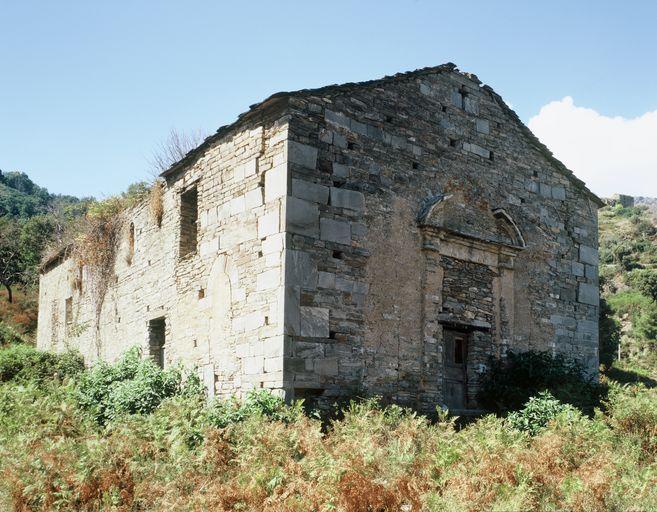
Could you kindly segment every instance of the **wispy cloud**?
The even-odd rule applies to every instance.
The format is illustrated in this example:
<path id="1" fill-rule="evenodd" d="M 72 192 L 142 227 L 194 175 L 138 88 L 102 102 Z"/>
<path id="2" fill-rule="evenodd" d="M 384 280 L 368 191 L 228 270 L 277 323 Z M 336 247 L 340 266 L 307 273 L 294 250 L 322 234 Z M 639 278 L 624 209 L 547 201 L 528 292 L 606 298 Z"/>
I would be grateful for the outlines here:
<path id="1" fill-rule="evenodd" d="M 529 127 L 539 139 L 551 149 L 553 153 L 597 194 L 607 196 L 618 192 L 632 195 L 657 197 L 657 110 L 632 119 L 605 116 L 592 109 L 576 106 L 572 98 L 568 96 L 559 101 L 549 103 L 542 107 L 538 114 L 529 120 Z"/>

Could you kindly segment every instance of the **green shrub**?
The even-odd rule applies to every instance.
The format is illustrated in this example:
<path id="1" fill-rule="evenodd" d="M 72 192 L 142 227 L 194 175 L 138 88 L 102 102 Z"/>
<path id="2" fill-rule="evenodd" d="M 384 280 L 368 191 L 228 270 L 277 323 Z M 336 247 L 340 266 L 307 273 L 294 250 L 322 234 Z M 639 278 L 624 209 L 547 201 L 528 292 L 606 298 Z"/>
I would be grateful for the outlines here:
<path id="1" fill-rule="evenodd" d="M 25 343 L 25 339 L 14 329 L 12 327 L 1 321 L 0 322 L 0 347 L 2 347 L 13 344 L 18 344 Z"/>
<path id="2" fill-rule="evenodd" d="M 616 314 L 621 315 L 628 314 L 632 315 L 645 309 L 651 307 L 652 302 L 650 298 L 637 291 L 629 290 L 608 297 L 607 301 L 609 305 Z"/>
<path id="3" fill-rule="evenodd" d="M 590 413 L 599 402 L 604 388 L 589 377 L 581 364 L 558 354 L 554 356 L 547 352 L 537 352 L 530 351 L 520 353 L 508 352 L 505 359 L 491 359 L 490 370 L 484 380 L 478 397 L 481 405 L 492 411 L 505 412 L 521 408 L 530 398 L 544 391 L 548 391 L 561 402 L 568 403 Z"/>
<path id="4" fill-rule="evenodd" d="M 84 370 L 84 362 L 82 356 L 76 352 L 68 352 L 61 354 L 57 354 L 38 350 L 32 346 L 20 344 L 0 350 L 0 382 L 17 381 L 17 382 L 38 381 L 56 378 L 63 379 L 75 376 Z"/>
<path id="5" fill-rule="evenodd" d="M 601 299 L 599 313 L 599 350 L 600 364 L 608 368 L 610 367 L 617 356 L 618 347 L 620 343 L 621 335 L 620 323 L 613 316 L 613 311 L 609 306 L 605 299 Z"/>
<path id="6" fill-rule="evenodd" d="M 209 424 L 216 427 L 223 428 L 233 423 L 237 423 L 254 416 L 258 416 L 272 419 L 276 421 L 291 422 L 298 418 L 304 413 L 300 403 L 288 407 L 282 398 L 277 397 L 266 390 L 254 390 L 249 392 L 243 401 L 235 399 L 213 401 L 208 408 L 207 419 Z"/>
<path id="7" fill-rule="evenodd" d="M 657 301 L 657 271 L 650 269 L 638 269 L 633 271 L 626 276 L 626 280 L 627 284 L 640 291 L 644 295 L 650 298 L 654 301 Z"/>
<path id="8" fill-rule="evenodd" d="M 606 420 L 610 426 L 622 436 L 627 436 L 634 441 L 639 443 L 644 454 L 657 455 L 657 388 L 649 389 L 641 384 L 637 385 L 613 385 L 605 403 L 607 411 Z"/>
<path id="9" fill-rule="evenodd" d="M 178 366 L 162 370 L 151 359 L 142 359 L 139 348 L 132 348 L 115 365 L 101 361 L 81 375 L 75 393 L 76 400 L 80 406 L 91 414 L 98 423 L 102 425 L 113 419 L 126 414 L 146 414 L 155 410 L 165 399 L 176 396 L 190 396 L 202 394 L 203 389 L 196 372 L 185 372 Z"/>
<path id="10" fill-rule="evenodd" d="M 527 432 L 531 435 L 535 435 L 548 425 L 549 422 L 561 415 L 567 415 L 575 417 L 577 413 L 576 409 L 568 404 L 563 404 L 548 392 L 545 391 L 540 393 L 535 397 L 531 397 L 522 409 L 508 415 L 507 420 L 512 427 L 518 430 Z"/>
<path id="11" fill-rule="evenodd" d="M 654 304 L 649 307 L 644 309 L 640 314 L 636 315 L 633 321 L 634 333 L 640 338 L 653 341 L 657 339 L 657 305 Z"/>

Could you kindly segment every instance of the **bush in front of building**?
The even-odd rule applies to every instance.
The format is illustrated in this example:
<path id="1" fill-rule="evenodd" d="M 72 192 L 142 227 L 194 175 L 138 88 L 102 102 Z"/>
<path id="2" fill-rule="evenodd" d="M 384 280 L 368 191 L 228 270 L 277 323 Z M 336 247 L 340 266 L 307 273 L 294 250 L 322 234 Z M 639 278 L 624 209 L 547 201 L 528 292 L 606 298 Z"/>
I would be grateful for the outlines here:
<path id="1" fill-rule="evenodd" d="M 509 351 L 504 358 L 491 360 L 490 369 L 485 378 L 478 396 L 480 404 L 485 408 L 494 412 L 503 413 L 520 409 L 532 396 L 537 396 L 544 391 L 548 391 L 560 402 L 570 404 L 587 413 L 591 413 L 604 394 L 604 387 L 587 374 L 584 367 L 576 361 L 567 358 L 559 354 L 531 351 L 517 353 Z"/>
<path id="2" fill-rule="evenodd" d="M 139 348 L 132 348 L 114 365 L 101 360 L 81 375 L 74 392 L 77 403 L 95 419 L 98 424 L 103 425 L 111 420 L 124 415 L 135 414 L 148 414 L 155 410 L 165 399 L 177 396 L 203 395 L 203 388 L 197 374 L 192 371 L 185 371 L 179 366 L 163 369 L 159 367 L 149 358 L 142 358 Z"/>
<path id="3" fill-rule="evenodd" d="M 562 403 L 553 396 L 548 391 L 544 391 L 535 397 L 531 397 L 521 410 L 515 411 L 508 415 L 507 420 L 512 427 L 518 430 L 526 432 L 532 435 L 536 435 L 547 427 L 551 421 L 553 421 L 560 416 L 570 419 L 576 418 L 580 413 L 571 405 Z"/>
<path id="4" fill-rule="evenodd" d="M 61 354 L 57 354 L 38 350 L 30 345 L 20 343 L 11 345 L 0 350 L 0 382 L 11 382 L 26 383 L 31 381 L 42 382 L 53 379 L 63 380 L 77 376 L 84 370 L 84 362 L 82 357 L 78 352 L 68 351 Z"/>

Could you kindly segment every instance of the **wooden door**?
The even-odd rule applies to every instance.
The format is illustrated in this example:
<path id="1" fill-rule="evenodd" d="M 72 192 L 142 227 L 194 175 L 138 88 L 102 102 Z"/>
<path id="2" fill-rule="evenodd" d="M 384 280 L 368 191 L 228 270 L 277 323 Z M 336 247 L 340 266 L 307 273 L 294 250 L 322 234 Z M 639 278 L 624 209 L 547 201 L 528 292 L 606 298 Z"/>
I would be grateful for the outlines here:
<path id="1" fill-rule="evenodd" d="M 469 333 L 448 329 L 444 329 L 444 342 L 444 401 L 446 406 L 450 409 L 467 409 L 467 365 Z"/>

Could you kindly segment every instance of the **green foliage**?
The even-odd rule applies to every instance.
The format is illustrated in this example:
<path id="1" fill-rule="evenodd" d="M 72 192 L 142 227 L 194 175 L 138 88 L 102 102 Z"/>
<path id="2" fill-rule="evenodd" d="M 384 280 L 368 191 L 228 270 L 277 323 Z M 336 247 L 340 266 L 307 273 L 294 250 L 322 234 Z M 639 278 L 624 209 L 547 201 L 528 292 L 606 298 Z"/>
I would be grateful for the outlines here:
<path id="1" fill-rule="evenodd" d="M 282 402 L 264 394 L 253 401 L 253 412 L 221 423 L 222 429 L 208 424 L 205 399 L 198 395 L 169 397 L 149 414 L 117 415 L 102 429 L 74 404 L 74 385 L 57 385 L 55 381 L 45 386 L 0 384 L 0 506 L 4 510 L 200 510 L 299 511 L 486 510 L 565 510 L 583 512 L 657 509 L 657 392 L 644 387 L 612 385 L 605 409 L 589 419 L 546 393 L 529 400 L 523 410 L 504 419 L 490 415 L 457 429 L 453 421 L 430 422 L 427 418 L 400 407 L 383 407 L 375 399 L 351 403 L 330 426 L 299 413 L 282 421 L 274 412 L 283 408 Z M 125 366 L 126 373 L 134 372 L 134 362 Z"/>
<path id="2" fill-rule="evenodd" d="M 527 432 L 531 435 L 536 435 L 546 427 L 552 421 L 561 415 L 564 416 L 576 417 L 578 412 L 575 408 L 568 404 L 563 404 L 548 392 L 540 392 L 537 397 L 531 397 L 521 410 L 513 412 L 507 416 L 507 420 L 512 427 L 522 431 Z"/>
<path id="3" fill-rule="evenodd" d="M 293 422 L 303 414 L 301 404 L 297 403 L 292 406 L 287 406 L 283 399 L 275 396 L 266 390 L 251 390 L 243 401 L 235 399 L 227 400 L 214 400 L 208 408 L 207 417 L 208 423 L 216 427 L 223 428 L 233 423 L 241 422 L 248 418 L 256 416 L 284 422 Z"/>
<path id="4" fill-rule="evenodd" d="M 203 392 L 199 377 L 194 372 L 184 372 L 179 366 L 162 370 L 151 359 L 142 359 L 139 348 L 132 348 L 114 365 L 101 361 L 80 376 L 75 393 L 76 402 L 92 415 L 96 422 L 102 425 L 115 418 L 128 414 L 147 414 L 156 409 L 165 399 L 176 396 L 194 396 Z"/>
<path id="5" fill-rule="evenodd" d="M 55 207 L 60 207 L 78 203 L 80 199 L 70 196 L 64 196 L 49 194 L 47 190 L 36 185 L 25 173 L 19 172 L 0 173 L 0 217 L 7 217 L 25 219 L 38 215 L 46 214 Z"/>
<path id="6" fill-rule="evenodd" d="M 1 321 L 0 322 L 0 347 L 4 347 L 8 345 L 25 343 L 25 339 L 14 329 L 12 327 Z"/>
<path id="7" fill-rule="evenodd" d="M 641 339 L 653 341 L 657 340 L 657 305 L 652 305 L 646 308 L 639 314 L 635 316 L 633 327 L 634 327 L 633 332 Z"/>
<path id="8" fill-rule="evenodd" d="M 620 315 L 630 314 L 631 315 L 650 307 L 651 299 L 642 294 L 641 292 L 633 290 L 628 290 L 610 296 L 606 299 L 609 305 L 613 310 L 616 313 Z"/>
<path id="9" fill-rule="evenodd" d="M 621 338 L 620 322 L 615 318 L 612 310 L 604 298 L 600 300 L 599 321 L 599 352 L 600 364 L 607 368 L 611 366 L 616 357 Z"/>
<path id="10" fill-rule="evenodd" d="M 84 370 L 84 363 L 81 355 L 75 352 L 68 352 L 57 354 L 41 351 L 31 346 L 24 344 L 16 344 L 0 350 L 0 382 L 17 382 L 24 383 L 32 381 L 41 382 L 57 377 L 61 380 L 79 375 Z"/>
<path id="11" fill-rule="evenodd" d="M 602 387 L 587 375 L 582 365 L 559 354 L 555 355 L 545 352 L 528 351 L 519 353 L 508 352 L 505 359 L 491 359 L 489 371 L 485 378 L 478 398 L 482 405 L 491 410 L 502 412 L 518 409 L 532 397 L 544 391 L 548 391 L 561 402 L 571 404 L 589 413 L 598 402 L 603 391 Z"/>
<path id="12" fill-rule="evenodd" d="M 652 269 L 640 269 L 638 270 L 634 270 L 626 276 L 626 280 L 627 284 L 638 290 L 644 295 L 650 298 L 654 301 L 657 301 L 657 271 Z"/>

